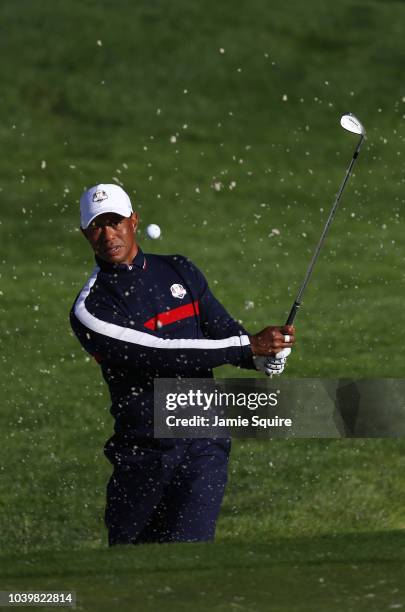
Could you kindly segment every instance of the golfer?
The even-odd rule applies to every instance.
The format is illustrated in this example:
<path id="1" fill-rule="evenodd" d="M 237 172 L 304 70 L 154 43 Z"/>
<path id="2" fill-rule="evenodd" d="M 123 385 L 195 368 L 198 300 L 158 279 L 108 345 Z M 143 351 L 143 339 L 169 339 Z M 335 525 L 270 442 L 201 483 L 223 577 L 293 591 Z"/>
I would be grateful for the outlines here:
<path id="1" fill-rule="evenodd" d="M 111 412 L 115 420 L 115 433 L 105 444 L 105 454 L 114 467 L 108 484 L 105 516 L 109 545 L 154 542 L 179 542 L 212 540 L 227 478 L 227 466 L 230 447 L 230 439 L 156 439 L 153 435 L 153 382 L 155 377 L 212 377 L 212 368 L 226 364 L 278 374 L 282 372 L 286 358 L 277 359 L 275 355 L 282 349 L 291 348 L 294 342 L 294 328 L 272 326 L 251 337 L 227 312 L 212 294 L 202 273 L 187 258 L 180 255 L 164 256 L 143 253 L 136 241 L 138 215 L 134 212 L 128 195 L 118 185 L 100 184 L 87 190 L 80 199 L 81 230 L 95 253 L 96 266 L 74 303 L 71 312 L 71 325 L 81 344 L 99 363 L 111 395 Z"/>

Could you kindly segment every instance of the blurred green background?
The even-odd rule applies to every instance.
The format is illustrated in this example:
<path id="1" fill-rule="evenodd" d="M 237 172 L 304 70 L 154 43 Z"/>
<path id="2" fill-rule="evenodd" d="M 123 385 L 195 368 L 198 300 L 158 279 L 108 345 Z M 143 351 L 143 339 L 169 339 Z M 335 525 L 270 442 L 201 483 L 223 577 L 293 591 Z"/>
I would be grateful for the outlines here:
<path id="1" fill-rule="evenodd" d="M 0 288 L 1 362 L 1 547 L 12 583 L 22 588 L 28 585 L 22 566 L 36 553 L 47 581 L 53 573 L 44 560 L 60 550 L 67 567 L 81 554 L 88 560 L 77 570 L 85 581 L 91 565 L 103 585 L 106 538 L 102 521 L 104 489 L 110 470 L 101 449 L 112 428 L 107 393 L 96 365 L 86 356 L 69 330 L 68 309 L 93 267 L 93 257 L 79 230 L 78 201 L 82 190 L 98 182 L 118 182 L 129 192 L 142 220 L 139 240 L 144 251 L 186 254 L 204 271 L 215 294 L 249 331 L 284 322 L 358 139 L 340 128 L 340 115 L 351 110 L 364 124 L 369 133 L 297 319 L 297 344 L 284 375 L 292 377 L 403 377 L 403 345 L 404 251 L 403 247 L 405 86 L 404 81 L 405 4 L 397 0 L 367 0 L 266 2 L 262 0 L 202 3 L 116 0 L 51 1 L 5 0 L 0 4 L 1 51 L 0 135 L 3 153 L 0 164 L 1 226 Z M 401 440 L 275 440 L 271 442 L 235 442 L 228 489 L 218 528 L 217 556 L 202 544 L 197 552 L 224 585 L 238 545 L 255 555 L 266 542 L 271 556 L 273 538 L 287 537 L 305 552 L 308 539 L 365 532 L 386 533 L 393 559 L 402 545 L 405 447 Z M 124 551 L 130 568 L 136 555 L 147 555 L 151 579 L 144 584 L 145 594 L 160 583 L 158 561 L 166 547 L 152 547 L 149 552 Z M 162 226 L 163 239 L 148 243 L 143 228 L 153 222 Z M 363 546 L 374 562 L 382 543 L 371 538 Z M 249 600 L 236 602 L 238 609 L 262 609 L 266 598 L 254 608 L 256 587 Z M 253 375 L 223 367 L 217 376 Z M 225 596 L 210 603 L 220 610 L 230 605 Z M 187 566 L 191 593 L 195 582 L 192 559 Z M 184 555 L 184 547 L 174 547 L 168 558 Z M 86 610 L 98 598 L 91 590 Z M 166 604 L 180 610 L 180 598 Z"/>

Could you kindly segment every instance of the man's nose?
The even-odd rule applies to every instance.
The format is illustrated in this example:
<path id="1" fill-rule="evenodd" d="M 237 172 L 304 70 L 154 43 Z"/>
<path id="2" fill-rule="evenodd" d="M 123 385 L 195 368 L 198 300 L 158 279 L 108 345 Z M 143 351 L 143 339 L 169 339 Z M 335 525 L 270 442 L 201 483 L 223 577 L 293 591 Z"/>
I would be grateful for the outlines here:
<path id="1" fill-rule="evenodd" d="M 106 225 L 102 227 L 102 230 L 103 236 L 105 240 L 108 240 L 114 237 L 115 235 L 115 231 L 112 226 Z"/>

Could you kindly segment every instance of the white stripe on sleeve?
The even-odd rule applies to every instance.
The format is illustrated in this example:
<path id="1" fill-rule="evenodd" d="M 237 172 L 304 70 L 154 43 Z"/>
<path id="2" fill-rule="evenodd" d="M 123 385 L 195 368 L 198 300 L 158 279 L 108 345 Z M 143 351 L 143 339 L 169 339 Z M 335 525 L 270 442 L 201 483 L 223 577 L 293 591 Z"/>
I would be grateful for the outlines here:
<path id="1" fill-rule="evenodd" d="M 188 349 L 211 350 L 245 346 L 250 344 L 248 335 L 234 336 L 219 340 L 199 339 L 165 339 L 157 337 L 147 333 L 110 323 L 96 317 L 89 312 L 86 308 L 85 302 L 96 280 L 100 268 L 97 266 L 86 284 L 83 288 L 76 302 L 74 309 L 74 313 L 78 320 L 86 327 L 92 331 L 117 340 L 142 346 L 155 349 L 169 349 L 184 350 Z"/>

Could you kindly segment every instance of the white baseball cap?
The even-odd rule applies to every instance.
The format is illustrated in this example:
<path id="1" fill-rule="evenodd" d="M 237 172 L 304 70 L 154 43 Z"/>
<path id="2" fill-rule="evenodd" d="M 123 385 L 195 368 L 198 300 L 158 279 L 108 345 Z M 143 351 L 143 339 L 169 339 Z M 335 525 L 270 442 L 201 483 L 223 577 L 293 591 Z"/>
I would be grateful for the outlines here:
<path id="1" fill-rule="evenodd" d="M 109 212 L 118 214 L 125 217 L 129 217 L 133 211 L 130 199 L 126 192 L 120 186 L 113 184 L 99 184 L 90 188 L 81 195 L 80 202 L 81 226 L 85 230 L 94 218 L 101 214 Z"/>

